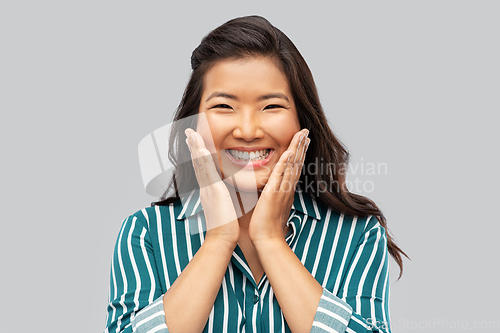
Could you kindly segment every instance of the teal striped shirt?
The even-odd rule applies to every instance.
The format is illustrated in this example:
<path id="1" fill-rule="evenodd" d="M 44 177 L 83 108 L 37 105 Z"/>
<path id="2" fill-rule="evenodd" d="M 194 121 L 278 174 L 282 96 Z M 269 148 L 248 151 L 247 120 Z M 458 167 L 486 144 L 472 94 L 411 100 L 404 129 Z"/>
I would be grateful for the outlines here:
<path id="1" fill-rule="evenodd" d="M 314 320 L 311 332 L 390 332 L 388 298 L 389 293 L 388 256 L 385 231 L 374 216 L 360 218 L 345 216 L 319 204 L 304 192 L 297 190 L 288 221 L 291 227 L 286 237 L 286 242 L 312 275 L 324 287 Z M 168 332 L 163 308 L 162 297 L 187 265 L 202 244 L 206 233 L 204 216 L 199 198 L 199 193 L 196 189 L 184 200 L 180 200 L 168 206 L 156 206 L 142 209 L 124 220 L 117 240 L 111 266 L 110 288 L 106 332 Z M 291 332 L 288 326 L 265 273 L 257 284 L 240 248 L 237 244 L 224 276 L 221 286 L 203 332 Z"/>

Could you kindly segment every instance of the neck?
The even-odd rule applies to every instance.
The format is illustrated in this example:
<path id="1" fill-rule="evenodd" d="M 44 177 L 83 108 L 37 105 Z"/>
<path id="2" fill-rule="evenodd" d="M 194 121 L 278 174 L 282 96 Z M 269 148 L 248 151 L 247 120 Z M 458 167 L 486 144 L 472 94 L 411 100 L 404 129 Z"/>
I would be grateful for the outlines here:
<path id="1" fill-rule="evenodd" d="M 253 214 L 256 203 L 262 192 L 257 192 L 257 197 L 255 193 L 230 191 L 232 197 L 233 203 L 237 212 L 241 212 L 238 217 L 238 221 L 242 235 L 239 237 L 247 238 L 249 225 Z M 286 236 L 290 228 L 288 225 L 284 229 L 284 236 Z"/>
<path id="2" fill-rule="evenodd" d="M 251 218 L 252 218 L 253 210 L 253 208 L 251 211 L 245 214 L 238 218 L 240 229 L 246 233 L 248 233 L 248 230 Z"/>
<path id="3" fill-rule="evenodd" d="M 248 227 L 255 207 L 260 196 L 260 191 L 254 191 L 248 192 L 235 190 L 235 188 L 227 184 L 231 197 L 234 206 L 238 216 L 238 220 L 240 228 L 248 230 Z"/>

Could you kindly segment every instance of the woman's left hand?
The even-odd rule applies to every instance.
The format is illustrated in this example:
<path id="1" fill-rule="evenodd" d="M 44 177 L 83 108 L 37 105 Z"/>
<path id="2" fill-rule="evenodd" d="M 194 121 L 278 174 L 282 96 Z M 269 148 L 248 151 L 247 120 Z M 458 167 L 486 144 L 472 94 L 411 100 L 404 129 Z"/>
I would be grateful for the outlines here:
<path id="1" fill-rule="evenodd" d="M 272 171 L 269 179 L 263 190 L 255 207 L 249 226 L 249 237 L 254 245 L 259 242 L 275 239 L 279 239 L 284 240 L 285 236 L 284 232 L 294 198 L 296 185 L 299 179 L 305 157 L 306 151 L 309 145 L 310 140 L 308 137 L 309 131 L 305 129 L 296 133 L 293 138 L 288 149 L 281 155 L 279 160 Z"/>

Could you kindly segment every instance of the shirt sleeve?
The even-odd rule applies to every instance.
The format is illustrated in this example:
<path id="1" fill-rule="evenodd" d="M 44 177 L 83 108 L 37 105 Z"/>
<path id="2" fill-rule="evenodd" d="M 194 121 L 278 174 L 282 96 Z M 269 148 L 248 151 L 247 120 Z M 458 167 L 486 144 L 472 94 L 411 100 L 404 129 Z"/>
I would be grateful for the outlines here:
<path id="1" fill-rule="evenodd" d="M 163 309 L 163 298 L 154 261 L 154 254 L 147 223 L 140 212 L 124 220 L 115 246 L 111 267 L 109 297 L 109 303 L 107 309 L 107 316 L 105 333 L 116 332 L 168 332 L 165 322 L 165 315 Z"/>
<path id="2" fill-rule="evenodd" d="M 155 332 L 168 333 L 168 329 L 166 325 L 165 315 L 163 307 L 163 294 L 155 301 L 140 311 L 138 313 L 132 320 L 132 324 L 133 332 Z"/>
<path id="3" fill-rule="evenodd" d="M 388 298 L 389 290 L 387 242 L 385 229 L 376 221 L 368 223 L 369 228 L 364 234 L 357 247 L 347 270 L 347 274 L 336 296 L 330 290 L 324 289 L 320 300 L 311 331 L 315 333 L 324 332 L 381 332 L 390 333 Z"/>
<path id="4" fill-rule="evenodd" d="M 347 326 L 352 314 L 352 307 L 324 288 L 323 290 L 313 323 L 311 333 L 332 332 L 345 332 Z"/>

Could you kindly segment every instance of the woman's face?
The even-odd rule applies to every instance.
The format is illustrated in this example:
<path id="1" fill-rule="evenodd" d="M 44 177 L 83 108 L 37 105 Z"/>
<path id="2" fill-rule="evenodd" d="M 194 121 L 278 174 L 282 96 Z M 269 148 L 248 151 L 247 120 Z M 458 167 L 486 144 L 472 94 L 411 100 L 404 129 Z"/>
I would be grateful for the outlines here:
<path id="1" fill-rule="evenodd" d="M 222 60 L 216 63 L 206 74 L 204 80 L 204 89 L 200 104 L 199 113 L 205 113 L 210 130 L 203 126 L 198 126 L 197 131 L 202 135 L 208 150 L 214 155 L 214 161 L 222 179 L 239 191 L 255 191 L 263 188 L 280 156 L 286 151 L 294 134 L 300 130 L 300 126 L 294 101 L 286 77 L 270 58 L 260 57 L 249 57 L 241 59 Z"/>

